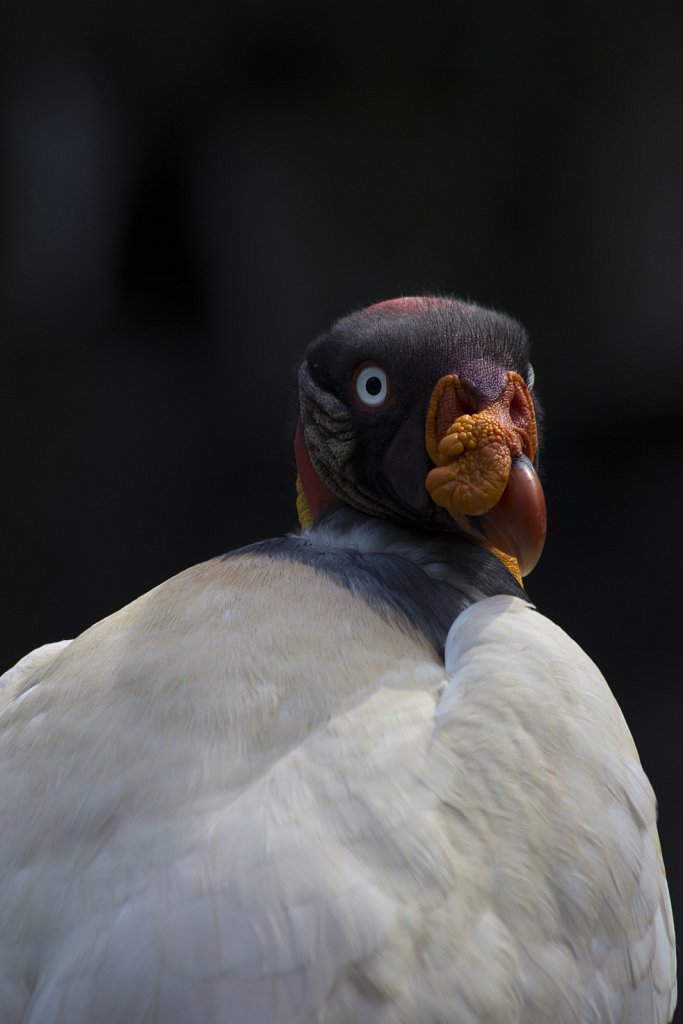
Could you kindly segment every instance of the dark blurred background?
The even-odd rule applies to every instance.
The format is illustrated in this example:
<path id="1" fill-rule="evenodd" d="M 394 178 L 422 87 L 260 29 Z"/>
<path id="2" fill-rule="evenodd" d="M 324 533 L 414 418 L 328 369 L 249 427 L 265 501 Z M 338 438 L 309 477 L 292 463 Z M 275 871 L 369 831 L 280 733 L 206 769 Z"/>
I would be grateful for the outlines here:
<path id="1" fill-rule="evenodd" d="M 2 442 L 0 667 L 42 642 L 69 637 L 186 565 L 294 525 L 291 437 L 292 369 L 306 341 L 350 309 L 397 294 L 443 290 L 512 312 L 531 330 L 538 387 L 546 408 L 544 472 L 550 519 L 547 551 L 527 586 L 540 608 L 566 628 L 601 666 L 622 705 L 660 799 L 662 839 L 675 901 L 683 907 L 683 828 L 681 824 L 680 513 L 683 496 L 683 60 L 683 5 L 624 4 L 618 0 L 551 5 L 540 1 L 298 2 L 199 0 L 185 6 L 125 0 L 112 4 L 58 0 L 47 6 L 27 0 L 6 12 L 0 37 L 1 309 L 0 409 Z"/>

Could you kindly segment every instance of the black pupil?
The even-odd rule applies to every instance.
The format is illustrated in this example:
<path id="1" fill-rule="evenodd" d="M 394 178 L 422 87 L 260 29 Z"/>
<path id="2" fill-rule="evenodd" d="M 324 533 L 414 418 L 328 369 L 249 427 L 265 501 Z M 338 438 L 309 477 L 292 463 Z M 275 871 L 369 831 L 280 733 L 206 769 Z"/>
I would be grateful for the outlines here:
<path id="1" fill-rule="evenodd" d="M 382 382 L 380 378 L 376 376 L 373 376 L 368 378 L 365 385 L 367 393 L 372 396 L 376 396 L 382 391 Z"/>

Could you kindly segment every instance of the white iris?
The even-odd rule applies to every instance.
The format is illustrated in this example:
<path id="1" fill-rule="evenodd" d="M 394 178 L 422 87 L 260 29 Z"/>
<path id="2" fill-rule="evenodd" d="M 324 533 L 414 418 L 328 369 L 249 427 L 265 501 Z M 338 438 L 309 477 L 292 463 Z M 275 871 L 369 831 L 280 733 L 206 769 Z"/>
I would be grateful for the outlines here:
<path id="1" fill-rule="evenodd" d="M 374 408 L 384 403 L 388 396 L 388 378 L 386 372 L 379 366 L 372 365 L 363 368 L 358 374 L 355 385 L 358 397 L 363 404 Z"/>

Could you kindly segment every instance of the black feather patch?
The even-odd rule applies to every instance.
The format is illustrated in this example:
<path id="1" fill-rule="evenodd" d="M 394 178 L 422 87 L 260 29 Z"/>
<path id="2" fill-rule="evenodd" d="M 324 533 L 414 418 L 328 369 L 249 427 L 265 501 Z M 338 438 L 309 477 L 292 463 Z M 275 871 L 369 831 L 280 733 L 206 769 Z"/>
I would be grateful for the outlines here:
<path id="1" fill-rule="evenodd" d="M 442 658 L 447 634 L 453 622 L 468 606 L 483 598 L 503 594 L 527 599 L 524 591 L 499 560 L 485 549 L 457 536 L 423 534 L 380 521 L 348 509 L 339 509 L 324 517 L 305 534 L 263 541 L 227 554 L 225 558 L 254 553 L 272 559 L 287 559 L 310 567 L 348 589 L 384 617 L 414 629 L 428 640 L 438 657 Z"/>

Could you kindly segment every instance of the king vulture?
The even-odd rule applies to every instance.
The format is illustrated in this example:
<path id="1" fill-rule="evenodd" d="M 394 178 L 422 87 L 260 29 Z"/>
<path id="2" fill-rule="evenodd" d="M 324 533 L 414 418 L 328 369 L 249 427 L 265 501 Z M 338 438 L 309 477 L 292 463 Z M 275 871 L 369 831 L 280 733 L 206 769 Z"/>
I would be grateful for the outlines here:
<path id="1" fill-rule="evenodd" d="M 299 372 L 300 418 L 296 436 L 300 533 L 255 544 L 186 570 L 66 643 L 37 650 L 4 675 L 0 711 L 0 1024 L 611 1024 L 664 1024 L 675 1006 L 675 950 L 670 904 L 656 828 L 654 797 L 615 699 L 590 658 L 529 603 L 520 581 L 541 556 L 546 512 L 537 473 L 538 429 L 527 338 L 522 326 L 505 316 L 457 300 L 424 297 L 386 301 L 348 316 L 309 346 Z"/>

